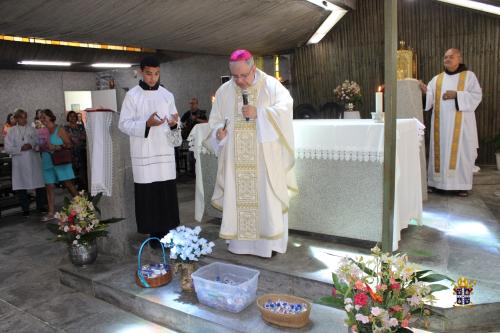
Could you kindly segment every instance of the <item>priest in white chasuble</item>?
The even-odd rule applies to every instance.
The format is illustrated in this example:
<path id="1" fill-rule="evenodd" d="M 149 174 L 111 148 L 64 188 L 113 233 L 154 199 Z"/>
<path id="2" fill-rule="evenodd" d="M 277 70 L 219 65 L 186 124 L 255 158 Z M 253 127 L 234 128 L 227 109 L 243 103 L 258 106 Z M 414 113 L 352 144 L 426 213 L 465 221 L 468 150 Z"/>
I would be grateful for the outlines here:
<path id="1" fill-rule="evenodd" d="M 437 189 L 457 191 L 458 196 L 468 196 L 468 190 L 472 189 L 474 163 L 477 157 L 478 139 L 475 115 L 475 111 L 482 99 L 482 90 L 474 73 L 468 70 L 462 62 L 462 57 L 459 50 L 453 48 L 446 51 L 444 58 L 444 71 L 436 76 L 429 82 L 428 86 L 422 85 L 422 89 L 426 94 L 426 103 L 425 110 L 433 110 L 431 125 L 428 174 L 428 185 Z"/>
<path id="2" fill-rule="evenodd" d="M 143 78 L 138 85 L 128 91 L 126 95 L 122 106 L 119 123 L 119 129 L 130 137 L 130 150 L 134 180 L 135 200 L 135 212 L 138 232 L 156 237 L 162 237 L 172 229 L 179 225 L 179 215 L 176 184 L 176 172 L 174 146 L 169 139 L 169 132 L 177 125 L 178 115 L 172 93 L 160 85 L 160 64 L 156 58 L 148 56 L 141 61 L 141 70 Z"/>
<path id="3" fill-rule="evenodd" d="M 288 234 L 288 212 L 290 196 L 297 192 L 297 187 L 294 171 L 293 100 L 288 91 L 278 80 L 257 69 L 251 53 L 245 50 L 236 50 L 230 56 L 229 67 L 232 78 L 217 90 L 209 121 L 212 130 L 210 139 L 212 146 L 218 157 L 218 170 L 212 201 L 213 206 L 222 210 L 222 222 L 220 232 L 220 237 L 229 241 L 228 251 L 238 254 L 249 254 L 264 257 L 271 257 L 273 251 L 284 254 L 287 248 Z"/>
<path id="4" fill-rule="evenodd" d="M 14 112 L 14 116 L 17 121 L 17 125 L 10 128 L 8 134 L 6 135 L 4 144 L 5 152 L 12 156 L 12 189 L 17 193 L 24 216 L 29 216 L 29 209 L 30 201 L 27 190 L 36 190 L 36 201 L 37 211 L 44 211 L 45 193 L 45 184 L 42 172 L 42 164 L 39 151 L 37 151 L 38 147 L 38 137 L 36 129 L 27 124 L 27 114 L 24 110 L 18 109 Z"/>

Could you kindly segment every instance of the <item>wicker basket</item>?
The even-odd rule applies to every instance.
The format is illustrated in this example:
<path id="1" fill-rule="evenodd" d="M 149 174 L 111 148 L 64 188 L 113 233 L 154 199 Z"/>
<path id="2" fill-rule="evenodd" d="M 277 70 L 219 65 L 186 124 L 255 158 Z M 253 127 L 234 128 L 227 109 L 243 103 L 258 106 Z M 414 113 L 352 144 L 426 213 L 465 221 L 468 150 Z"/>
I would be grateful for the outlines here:
<path id="1" fill-rule="evenodd" d="M 153 278 L 145 277 L 142 273 L 141 267 L 142 269 L 141 259 L 144 246 L 151 240 L 155 240 L 160 241 L 160 238 L 152 237 L 145 240 L 142 244 L 139 251 L 138 258 L 138 268 L 135 274 L 135 280 L 137 285 L 144 288 L 154 288 L 162 286 L 168 284 L 172 279 L 172 272 L 167 262 L 167 259 L 165 253 L 165 249 L 164 244 L 160 242 L 162 250 L 163 259 L 163 263 L 167 270 L 166 273 Z"/>
<path id="2" fill-rule="evenodd" d="M 306 326 L 309 322 L 309 318 L 312 305 L 306 300 L 302 298 L 290 295 L 282 294 L 266 294 L 259 297 L 256 302 L 264 320 L 273 324 L 284 327 L 299 328 Z M 290 303 L 305 303 L 307 306 L 307 311 L 295 314 L 283 314 L 277 313 L 267 310 L 264 306 L 269 299 L 274 302 L 278 300 L 282 300 L 286 301 Z"/>

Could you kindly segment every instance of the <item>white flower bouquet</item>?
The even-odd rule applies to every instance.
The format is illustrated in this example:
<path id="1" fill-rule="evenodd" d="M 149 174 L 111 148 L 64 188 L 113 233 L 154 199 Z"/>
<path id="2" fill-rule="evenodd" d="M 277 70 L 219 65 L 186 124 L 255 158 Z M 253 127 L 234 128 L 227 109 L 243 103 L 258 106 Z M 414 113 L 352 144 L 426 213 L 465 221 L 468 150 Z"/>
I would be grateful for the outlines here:
<path id="1" fill-rule="evenodd" d="M 93 241 L 99 237 L 106 237 L 108 233 L 107 228 L 108 224 L 118 222 L 123 218 L 112 218 L 105 220 L 101 220 L 96 216 L 100 213 L 97 205 L 102 196 L 102 192 L 93 197 L 82 190 L 79 194 L 71 199 L 65 198 L 63 208 L 54 215 L 58 222 L 57 224 L 48 223 L 47 228 L 57 236 L 56 240 L 63 241 L 75 245 L 79 243 L 87 243 Z"/>
<path id="2" fill-rule="evenodd" d="M 336 101 L 342 104 L 347 105 L 348 103 L 352 103 L 355 105 L 361 103 L 361 90 L 359 84 L 353 81 L 346 80 L 335 88 L 334 93 Z"/>
<path id="3" fill-rule="evenodd" d="M 170 258 L 178 262 L 187 263 L 198 261 L 201 256 L 211 253 L 215 244 L 209 241 L 204 238 L 200 238 L 199 235 L 202 229 L 198 226 L 193 229 L 184 226 L 180 226 L 175 229 L 171 230 L 166 236 L 161 239 L 161 241 L 166 247 L 170 248 Z"/>

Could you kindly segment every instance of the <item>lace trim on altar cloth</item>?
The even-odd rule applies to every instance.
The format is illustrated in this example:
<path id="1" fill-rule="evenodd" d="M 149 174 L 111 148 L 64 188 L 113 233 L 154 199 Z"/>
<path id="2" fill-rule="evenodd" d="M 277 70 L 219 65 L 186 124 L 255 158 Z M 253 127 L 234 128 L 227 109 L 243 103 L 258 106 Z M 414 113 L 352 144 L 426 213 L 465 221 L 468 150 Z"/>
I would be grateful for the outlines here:
<path id="1" fill-rule="evenodd" d="M 383 163 L 384 157 L 384 152 L 372 151 L 373 152 L 365 151 L 339 150 L 306 149 L 296 149 L 295 154 L 296 158 L 301 159 L 315 159 L 334 160 L 349 161 L 372 162 L 376 162 Z"/>

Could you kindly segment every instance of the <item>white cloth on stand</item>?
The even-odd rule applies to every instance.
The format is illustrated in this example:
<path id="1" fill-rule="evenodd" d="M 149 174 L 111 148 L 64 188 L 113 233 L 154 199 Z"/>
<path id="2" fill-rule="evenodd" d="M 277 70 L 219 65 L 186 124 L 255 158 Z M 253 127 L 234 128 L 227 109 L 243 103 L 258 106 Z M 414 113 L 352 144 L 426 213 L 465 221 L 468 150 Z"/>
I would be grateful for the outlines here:
<path id="1" fill-rule="evenodd" d="M 91 195 L 95 195 L 101 192 L 107 196 L 112 196 L 112 154 L 113 156 L 112 141 L 110 131 L 110 127 L 112 120 L 112 112 L 87 112 L 87 131 L 91 169 L 91 180 L 90 189 Z"/>
<path id="2" fill-rule="evenodd" d="M 209 153 L 203 146 L 203 141 L 209 136 L 210 132 L 210 128 L 208 123 L 202 123 L 194 126 L 189 135 L 187 139 L 189 143 L 189 150 L 193 152 L 196 163 L 195 166 L 196 180 L 195 203 L 195 220 L 201 223 L 205 207 L 204 196 L 203 182 L 200 158 L 200 152 Z"/>

